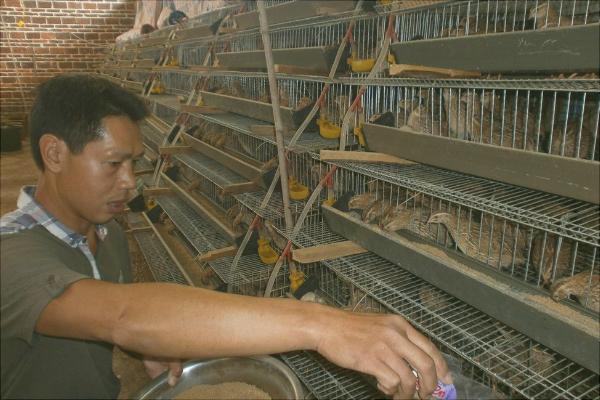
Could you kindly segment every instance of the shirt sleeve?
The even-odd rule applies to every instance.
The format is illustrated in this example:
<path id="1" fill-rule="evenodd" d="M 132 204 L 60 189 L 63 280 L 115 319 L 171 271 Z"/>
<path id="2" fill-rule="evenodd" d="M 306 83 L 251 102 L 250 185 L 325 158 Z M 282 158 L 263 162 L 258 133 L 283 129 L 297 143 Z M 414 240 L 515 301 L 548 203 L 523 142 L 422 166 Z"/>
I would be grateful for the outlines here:
<path id="1" fill-rule="evenodd" d="M 1 274 L 1 323 L 2 339 L 15 338 L 20 338 L 31 344 L 36 323 L 43 309 L 54 299 L 61 295 L 70 284 L 81 279 L 90 279 L 86 276 L 70 269 L 49 252 L 48 246 L 25 240 L 21 234 L 3 235 L 0 240 L 1 260 L 0 268 Z"/>

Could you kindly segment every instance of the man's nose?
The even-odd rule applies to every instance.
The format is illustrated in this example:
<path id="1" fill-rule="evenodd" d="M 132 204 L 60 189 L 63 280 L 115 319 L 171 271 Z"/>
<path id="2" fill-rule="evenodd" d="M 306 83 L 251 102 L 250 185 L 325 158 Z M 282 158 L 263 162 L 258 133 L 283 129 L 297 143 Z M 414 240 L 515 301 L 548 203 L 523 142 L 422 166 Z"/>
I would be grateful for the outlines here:
<path id="1" fill-rule="evenodd" d="M 136 181 L 133 169 L 133 163 L 124 163 L 123 166 L 122 171 L 120 175 L 119 189 L 127 190 L 131 190 L 135 189 Z"/>

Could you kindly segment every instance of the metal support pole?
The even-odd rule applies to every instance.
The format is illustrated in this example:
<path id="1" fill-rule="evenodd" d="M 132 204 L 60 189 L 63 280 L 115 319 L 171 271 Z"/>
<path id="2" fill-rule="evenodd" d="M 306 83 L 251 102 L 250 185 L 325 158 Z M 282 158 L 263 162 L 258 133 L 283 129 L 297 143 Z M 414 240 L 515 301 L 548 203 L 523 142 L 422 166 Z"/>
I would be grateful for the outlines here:
<path id="1" fill-rule="evenodd" d="M 268 23 L 265 8 L 264 1 L 260 0 L 257 3 L 259 15 L 260 28 L 264 49 L 266 61 L 272 106 L 274 117 L 275 132 L 277 148 L 279 169 L 280 173 L 285 222 L 286 224 L 286 230 L 290 231 L 293 227 L 293 222 L 291 213 L 288 186 L 288 176 L 286 166 L 285 150 L 283 138 L 283 125 L 280 113 L 279 94 L 277 82 L 275 77 L 273 59 L 270 39 L 268 29 Z"/>

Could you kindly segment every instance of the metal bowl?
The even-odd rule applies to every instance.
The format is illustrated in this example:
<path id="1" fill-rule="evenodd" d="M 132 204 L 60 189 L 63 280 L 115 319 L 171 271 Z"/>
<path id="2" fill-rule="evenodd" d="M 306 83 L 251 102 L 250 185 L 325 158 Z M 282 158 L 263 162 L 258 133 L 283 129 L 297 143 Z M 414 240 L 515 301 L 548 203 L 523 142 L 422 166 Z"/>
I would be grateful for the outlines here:
<path id="1" fill-rule="evenodd" d="M 136 399 L 171 399 L 194 386 L 201 384 L 216 384 L 228 382 L 243 382 L 257 387 L 267 393 L 274 399 L 304 399 L 304 391 L 302 385 L 296 376 L 284 363 L 270 356 L 254 356 L 252 357 L 241 357 L 223 358 L 199 361 L 190 361 L 184 364 L 182 376 L 174 387 L 169 386 L 167 380 L 168 376 L 166 372 L 162 374 L 137 393 Z"/>

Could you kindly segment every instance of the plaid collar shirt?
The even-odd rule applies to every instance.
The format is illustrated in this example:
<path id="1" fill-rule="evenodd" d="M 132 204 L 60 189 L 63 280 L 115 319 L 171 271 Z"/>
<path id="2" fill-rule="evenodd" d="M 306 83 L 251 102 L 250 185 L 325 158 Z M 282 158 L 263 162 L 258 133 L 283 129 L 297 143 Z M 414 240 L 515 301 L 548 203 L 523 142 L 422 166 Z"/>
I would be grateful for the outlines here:
<path id="1" fill-rule="evenodd" d="M 53 235 L 71 247 L 80 249 L 88 260 L 92 268 L 94 279 L 101 279 L 94 255 L 91 251 L 85 236 L 75 232 L 63 224 L 45 210 L 34 198 L 36 186 L 25 186 L 21 190 L 17 203 L 17 209 L 3 216 L 0 221 L 0 235 L 12 234 L 25 229 L 31 229 L 39 225 L 43 226 L 47 230 Z M 102 241 L 106 238 L 108 231 L 104 225 L 96 225 L 96 233 L 98 238 Z"/>

